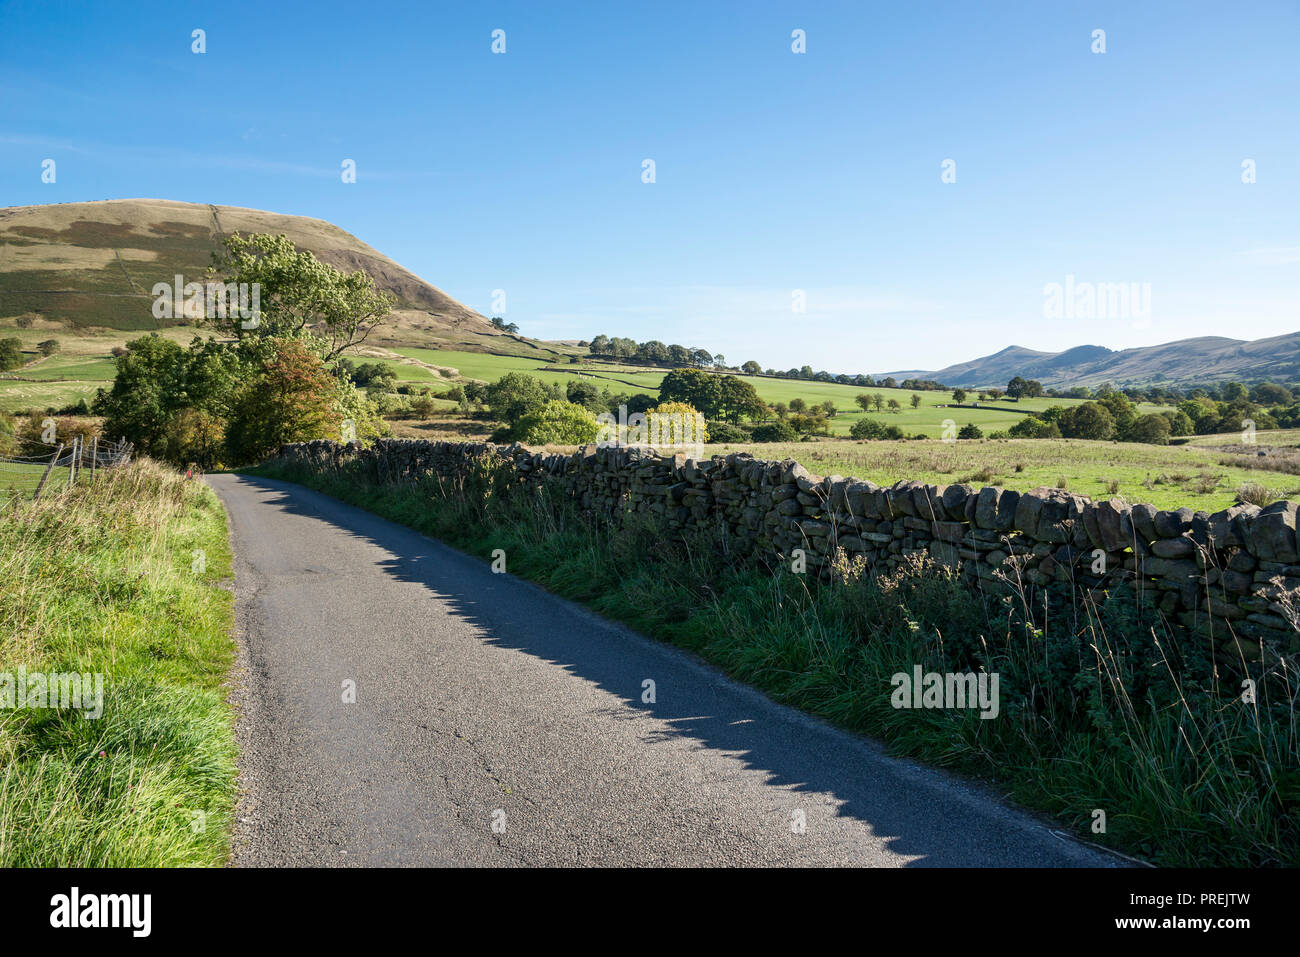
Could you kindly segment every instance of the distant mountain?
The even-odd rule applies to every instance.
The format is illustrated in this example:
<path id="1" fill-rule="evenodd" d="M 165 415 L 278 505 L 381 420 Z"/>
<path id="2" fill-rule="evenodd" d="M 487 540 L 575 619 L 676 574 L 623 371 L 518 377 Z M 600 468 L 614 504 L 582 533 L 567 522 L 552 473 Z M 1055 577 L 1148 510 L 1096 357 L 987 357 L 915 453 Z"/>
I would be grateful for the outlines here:
<path id="1" fill-rule="evenodd" d="M 1040 352 L 1014 345 L 991 355 L 931 372 L 882 373 L 897 378 L 932 379 L 954 387 L 1003 387 L 1015 376 L 1038 380 L 1048 387 L 1095 386 L 1107 381 L 1118 387 L 1202 383 L 1233 379 L 1246 381 L 1271 380 L 1300 381 L 1300 332 L 1251 341 L 1217 337 L 1192 338 L 1158 345 L 1116 351 L 1093 345 L 1078 346 L 1059 353 Z"/>
<path id="2" fill-rule="evenodd" d="M 425 340 L 510 343 L 488 320 L 341 228 L 321 220 L 251 209 L 150 199 L 133 199 L 0 208 L 0 319 L 26 315 L 76 326 L 140 331 L 174 323 L 153 318 L 151 289 L 156 282 L 171 283 L 178 272 L 188 281 L 202 281 L 212 253 L 228 233 L 281 233 L 325 262 L 348 271 L 365 270 L 380 288 L 398 298 L 395 320 L 371 339 L 418 343 Z"/>

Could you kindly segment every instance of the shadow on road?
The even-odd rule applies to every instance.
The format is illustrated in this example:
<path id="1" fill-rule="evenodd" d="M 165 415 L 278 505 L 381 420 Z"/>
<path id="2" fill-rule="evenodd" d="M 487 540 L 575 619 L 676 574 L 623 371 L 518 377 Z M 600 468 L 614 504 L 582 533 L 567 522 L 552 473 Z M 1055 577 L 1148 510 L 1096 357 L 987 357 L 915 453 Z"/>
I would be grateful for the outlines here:
<path id="1" fill-rule="evenodd" d="M 379 564 L 386 575 L 426 588 L 495 645 L 535 656 L 605 690 L 631 709 L 648 710 L 666 726 L 661 735 L 685 738 L 695 747 L 715 749 L 765 775 L 769 784 L 841 802 L 837 814 L 866 822 L 894 853 L 916 858 L 908 866 L 1114 865 L 1113 860 L 1057 835 L 1028 815 L 1007 809 L 978 787 L 887 757 L 876 742 L 835 729 L 736 685 L 676 648 L 639 637 L 529 583 L 490 571 L 488 564 L 375 515 L 298 485 L 251 476 L 238 476 L 238 480 L 258 490 L 261 503 L 318 521 L 384 549 L 391 557 Z M 648 676 L 657 680 L 658 703 L 643 705 L 641 681 Z"/>

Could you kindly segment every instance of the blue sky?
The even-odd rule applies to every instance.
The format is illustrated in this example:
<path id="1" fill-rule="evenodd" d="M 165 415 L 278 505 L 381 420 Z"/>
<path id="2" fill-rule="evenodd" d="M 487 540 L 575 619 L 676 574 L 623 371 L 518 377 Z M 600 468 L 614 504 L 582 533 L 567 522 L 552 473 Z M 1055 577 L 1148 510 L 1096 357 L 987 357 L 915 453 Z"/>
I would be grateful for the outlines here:
<path id="1" fill-rule="evenodd" d="M 329 219 L 485 314 L 497 288 L 507 291 L 507 318 L 537 338 L 589 338 L 598 333 L 677 342 L 780 368 L 806 363 L 836 372 L 936 369 L 1017 344 L 1049 351 L 1086 343 L 1121 348 L 1207 334 L 1252 339 L 1300 330 L 1300 6 L 1296 3 L 710 3 L 110 3 L 0 2 L 0 206 L 141 196 L 252 207 Z M 1046 319 L 1044 285 L 1075 283 L 1150 283 L 1150 316 Z M 43 159 L 57 160 L 57 183 L 41 183 Z M 191 53 L 193 29 L 206 30 L 206 54 Z M 341 182 L 342 160 L 356 160 L 357 182 Z M 492 54 L 492 30 L 505 30 L 506 54 Z M 791 52 L 793 29 L 805 30 L 807 53 Z M 1093 30 L 1105 29 L 1106 53 L 1092 53 Z M 956 182 L 941 182 L 943 160 L 956 161 Z M 641 182 L 645 158 L 656 162 L 656 183 Z M 1245 159 L 1256 162 L 1256 183 L 1241 182 Z M 793 311 L 793 290 L 804 290 L 807 312 Z"/>

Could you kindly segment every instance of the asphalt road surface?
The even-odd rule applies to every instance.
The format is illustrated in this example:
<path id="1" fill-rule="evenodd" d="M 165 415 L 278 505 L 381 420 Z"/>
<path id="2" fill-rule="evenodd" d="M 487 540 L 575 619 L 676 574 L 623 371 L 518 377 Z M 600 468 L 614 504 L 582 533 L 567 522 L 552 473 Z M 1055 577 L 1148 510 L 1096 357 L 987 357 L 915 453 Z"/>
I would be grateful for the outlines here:
<path id="1" fill-rule="evenodd" d="M 1055 833 L 1043 821 L 1008 807 L 981 787 L 886 756 L 878 745 L 772 702 L 677 649 L 652 641 L 409 529 L 293 484 L 216 474 L 208 479 L 228 507 L 234 548 L 241 666 L 236 688 L 242 795 L 234 836 L 234 863 L 241 865 L 696 865 L 1113 866 L 1117 859 Z M 647 680 L 654 681 L 654 702 L 643 701 Z"/>

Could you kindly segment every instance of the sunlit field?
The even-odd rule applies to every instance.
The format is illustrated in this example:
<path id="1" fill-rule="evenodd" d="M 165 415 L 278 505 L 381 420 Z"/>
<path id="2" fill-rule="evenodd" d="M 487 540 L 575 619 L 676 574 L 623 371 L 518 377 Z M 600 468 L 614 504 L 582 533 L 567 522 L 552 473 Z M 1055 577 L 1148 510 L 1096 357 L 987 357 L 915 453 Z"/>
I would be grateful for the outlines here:
<path id="1" fill-rule="evenodd" d="M 811 406 L 831 401 L 838 412 L 830 421 L 832 435 L 848 436 L 855 421 L 866 416 L 899 428 L 907 435 L 943 438 L 947 419 L 958 429 L 972 423 L 986 433 L 1008 429 L 1027 414 L 1044 410 L 1053 405 L 1069 407 L 1086 400 L 1055 398 L 992 401 L 969 407 L 978 402 L 978 391 L 969 391 L 962 408 L 956 407 L 950 391 L 916 391 L 757 376 L 742 376 L 768 404 L 785 403 L 801 398 Z M 461 376 L 489 383 L 512 371 L 527 374 L 549 384 L 565 385 L 576 379 L 590 380 L 615 392 L 642 393 L 655 396 L 667 368 L 645 368 L 607 363 L 551 363 L 520 357 L 421 349 L 396 349 L 398 353 L 432 365 L 455 368 Z M 856 403 L 857 395 L 881 396 L 883 409 L 863 412 Z M 1142 403 L 1137 409 L 1142 413 L 1160 411 L 1166 407 Z M 920 396 L 919 406 L 912 408 L 912 395 Z M 898 402 L 898 410 L 889 409 L 890 400 Z M 391 364 L 395 370 L 403 368 L 399 362 Z"/>

